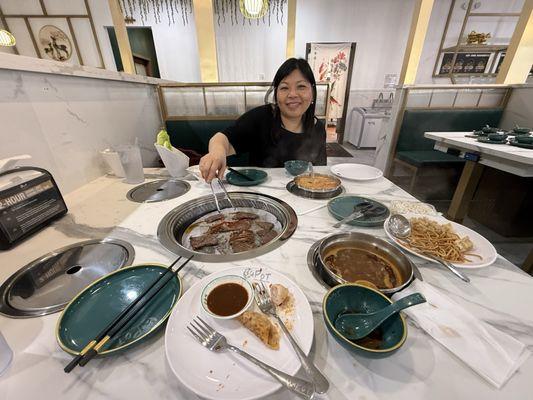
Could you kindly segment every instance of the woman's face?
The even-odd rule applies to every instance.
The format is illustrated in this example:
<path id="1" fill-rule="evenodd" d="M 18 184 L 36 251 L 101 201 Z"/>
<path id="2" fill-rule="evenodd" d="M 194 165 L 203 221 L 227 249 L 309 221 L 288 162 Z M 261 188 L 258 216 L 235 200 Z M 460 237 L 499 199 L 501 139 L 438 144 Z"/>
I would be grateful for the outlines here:
<path id="1" fill-rule="evenodd" d="M 294 70 L 291 74 L 287 75 L 279 84 L 276 91 L 277 103 L 281 113 L 284 117 L 291 118 L 301 118 L 302 116 L 307 110 L 313 100 L 313 95 L 311 83 L 309 82 L 299 70 Z"/>

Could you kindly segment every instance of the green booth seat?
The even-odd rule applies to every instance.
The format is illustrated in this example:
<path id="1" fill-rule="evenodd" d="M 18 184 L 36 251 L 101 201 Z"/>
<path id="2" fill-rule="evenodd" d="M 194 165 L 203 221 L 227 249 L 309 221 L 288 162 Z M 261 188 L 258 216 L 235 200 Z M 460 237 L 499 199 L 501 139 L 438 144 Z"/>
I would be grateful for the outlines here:
<path id="1" fill-rule="evenodd" d="M 214 134 L 224 129 L 233 123 L 235 120 L 170 120 L 166 122 L 166 128 L 173 146 L 180 149 L 191 150 L 201 155 L 207 154 L 209 141 Z M 228 157 L 227 162 L 229 166 L 249 166 L 249 155 L 246 153 Z"/>
<path id="2" fill-rule="evenodd" d="M 433 150 L 421 150 L 419 151 L 401 151 L 397 152 L 396 157 L 400 160 L 412 165 L 416 167 L 421 167 L 426 165 L 435 164 L 442 164 L 455 163 L 460 164 L 464 163 L 464 160 L 454 155 Z"/>

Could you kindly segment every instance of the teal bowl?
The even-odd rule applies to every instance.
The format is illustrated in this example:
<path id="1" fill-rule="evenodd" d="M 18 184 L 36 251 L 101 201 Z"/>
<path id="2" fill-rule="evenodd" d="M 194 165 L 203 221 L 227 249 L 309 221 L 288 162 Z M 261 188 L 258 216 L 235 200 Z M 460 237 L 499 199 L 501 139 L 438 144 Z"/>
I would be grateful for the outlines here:
<path id="1" fill-rule="evenodd" d="M 160 276 L 165 273 L 166 269 L 164 265 L 150 263 L 124 268 L 111 273 L 94 282 L 77 295 L 65 308 L 58 321 L 56 328 L 56 338 L 61 348 L 70 354 L 77 355 L 103 329 L 113 321 L 118 314 L 127 307 L 136 296 L 145 290 Z M 180 296 L 183 288 L 179 277 L 174 276 L 126 325 L 117 335 L 109 340 L 102 348 L 98 355 L 106 355 L 125 350 L 131 346 L 141 343 L 156 332 L 163 326 Z"/>
<path id="2" fill-rule="evenodd" d="M 526 127 L 520 127 L 516 126 L 518 127 L 513 128 L 513 132 L 517 134 L 529 134 L 529 132 L 533 129 Z"/>
<path id="3" fill-rule="evenodd" d="M 308 171 L 309 166 L 309 162 L 308 161 L 300 160 L 289 160 L 284 163 L 285 168 L 289 173 L 290 174 L 294 176 L 300 175 Z"/>
<path id="4" fill-rule="evenodd" d="M 516 135 L 515 138 L 516 142 L 524 144 L 533 144 L 533 136 L 527 135 Z"/>
<path id="5" fill-rule="evenodd" d="M 397 314 L 386 320 L 383 324 L 367 337 L 354 341 L 348 339 L 339 331 L 335 327 L 335 321 L 340 314 L 348 312 L 361 313 L 369 313 L 377 311 L 392 303 L 390 299 L 378 291 L 367 287 L 355 284 L 342 284 L 334 287 L 327 292 L 323 300 L 323 315 L 326 326 L 329 332 L 338 343 L 346 349 L 355 354 L 370 358 L 382 358 L 392 354 L 402 346 L 407 336 L 407 328 L 405 320 L 401 314 Z"/>
<path id="6" fill-rule="evenodd" d="M 494 141 L 502 141 L 506 139 L 507 139 L 508 135 L 504 133 L 489 133 L 487 136 L 489 140 Z"/>
<path id="7" fill-rule="evenodd" d="M 491 133 L 495 133 L 499 131 L 499 129 L 495 127 L 491 127 L 487 125 L 488 126 L 486 126 L 482 128 L 482 132 L 486 134 Z"/>
<path id="8" fill-rule="evenodd" d="M 265 171 L 257 169 L 248 168 L 244 169 L 239 169 L 238 172 L 250 178 L 252 180 L 249 180 L 231 171 L 227 172 L 226 178 L 227 182 L 233 185 L 240 186 L 253 186 L 261 184 L 267 180 L 268 175 Z"/>

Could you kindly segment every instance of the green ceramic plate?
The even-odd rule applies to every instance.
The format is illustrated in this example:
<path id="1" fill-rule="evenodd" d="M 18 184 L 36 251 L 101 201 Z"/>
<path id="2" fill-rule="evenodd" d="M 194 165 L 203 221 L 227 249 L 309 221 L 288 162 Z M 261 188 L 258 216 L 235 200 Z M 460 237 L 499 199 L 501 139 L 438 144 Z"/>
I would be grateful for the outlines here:
<path id="1" fill-rule="evenodd" d="M 167 268 L 163 265 L 149 263 L 121 269 L 105 276 L 91 284 L 75 297 L 67 306 L 59 318 L 56 329 L 56 338 L 62 349 L 69 353 L 76 355 L 138 295 L 148 288 Z M 99 354 L 109 354 L 141 342 L 163 325 L 180 296 L 182 285 L 178 276 L 167 283 L 163 289 L 121 330 L 119 334 L 106 343 Z"/>
<path id="2" fill-rule="evenodd" d="M 491 140 L 486 137 L 479 137 L 477 140 L 478 142 L 490 144 L 505 144 L 507 143 L 507 139 L 501 140 L 502 141 Z"/>
<path id="3" fill-rule="evenodd" d="M 246 179 L 231 171 L 226 175 L 226 179 L 230 184 L 238 186 L 253 186 L 258 185 L 267 180 L 268 174 L 264 171 L 257 169 L 246 168 L 244 169 L 238 169 L 238 173 L 239 172 L 253 179 L 250 181 Z"/>
<path id="4" fill-rule="evenodd" d="M 529 149 L 533 149 L 533 144 L 521 143 L 520 143 L 515 140 L 510 140 L 509 143 L 510 145 L 523 148 Z"/>
<path id="5" fill-rule="evenodd" d="M 388 208 L 383 204 L 371 199 L 357 196 L 347 195 L 345 196 L 338 196 L 329 201 L 327 208 L 331 215 L 338 220 L 345 218 L 353 212 L 354 206 L 362 202 L 366 201 L 378 206 L 385 207 L 387 211 L 383 214 L 376 216 L 363 217 L 346 223 L 349 225 L 356 226 L 370 227 L 383 225 L 384 222 L 390 214 Z"/>

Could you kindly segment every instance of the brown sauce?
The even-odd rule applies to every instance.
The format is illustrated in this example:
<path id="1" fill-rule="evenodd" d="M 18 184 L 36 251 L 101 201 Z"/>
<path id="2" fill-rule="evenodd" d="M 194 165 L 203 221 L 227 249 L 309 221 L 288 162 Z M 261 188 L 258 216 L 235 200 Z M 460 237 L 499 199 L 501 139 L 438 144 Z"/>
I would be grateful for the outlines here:
<path id="1" fill-rule="evenodd" d="M 353 342 L 362 347 L 375 350 L 381 348 L 383 341 L 383 334 L 380 328 L 378 328 L 372 332 L 367 336 L 361 339 L 355 340 Z"/>
<path id="2" fill-rule="evenodd" d="M 242 310 L 248 301 L 248 292 L 243 286 L 237 283 L 224 283 L 214 288 L 209 294 L 207 298 L 207 308 L 213 313 L 220 316 L 230 316 Z"/>
<path id="3" fill-rule="evenodd" d="M 376 254 L 367 250 L 350 247 L 339 247 L 329 248 L 324 259 L 326 265 L 331 272 L 348 282 L 355 282 L 361 280 L 371 282 L 380 289 L 390 289 L 398 286 L 402 284 L 402 278 L 398 269 L 391 263 L 387 260 Z"/>

